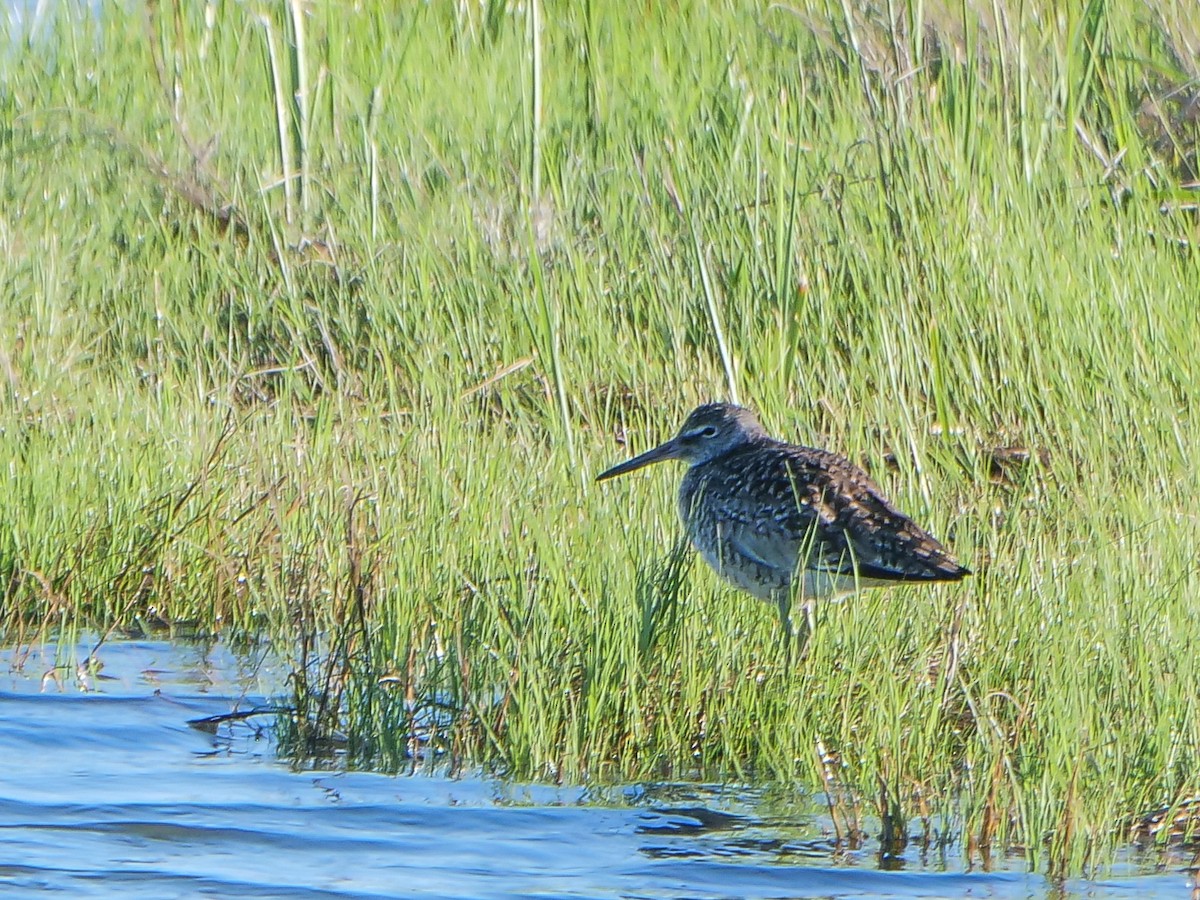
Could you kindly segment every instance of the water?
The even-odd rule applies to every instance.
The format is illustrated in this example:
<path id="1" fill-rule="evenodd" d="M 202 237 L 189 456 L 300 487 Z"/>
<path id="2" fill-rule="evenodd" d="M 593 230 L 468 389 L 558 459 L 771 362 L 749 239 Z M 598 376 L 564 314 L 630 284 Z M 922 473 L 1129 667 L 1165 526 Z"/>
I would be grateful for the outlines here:
<path id="1" fill-rule="evenodd" d="M 102 674 L 81 681 L 67 668 L 53 678 L 53 649 L 24 657 L 0 652 L 0 896 L 149 897 L 333 898 L 434 897 L 473 898 L 630 898 L 971 897 L 1187 897 L 1189 881 L 1181 871 L 1154 872 L 1153 861 L 1131 857 L 1118 876 L 1101 882 L 1076 881 L 1054 888 L 1012 859 L 1008 871 L 966 872 L 956 859 L 923 862 L 915 849 L 900 872 L 880 870 L 877 847 L 837 853 L 815 807 L 791 811 L 751 791 L 679 784 L 602 792 L 514 785 L 487 779 L 449 779 L 293 770 L 276 758 L 268 716 L 204 732 L 187 721 L 268 703 L 287 675 L 267 661 L 235 657 L 226 648 L 132 641 L 104 645 Z"/>

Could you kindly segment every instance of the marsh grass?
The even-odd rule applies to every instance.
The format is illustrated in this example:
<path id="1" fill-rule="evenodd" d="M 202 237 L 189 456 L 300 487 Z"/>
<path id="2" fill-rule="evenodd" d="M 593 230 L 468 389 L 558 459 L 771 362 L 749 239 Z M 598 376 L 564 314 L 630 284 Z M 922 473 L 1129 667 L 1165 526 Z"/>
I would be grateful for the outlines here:
<path id="1" fill-rule="evenodd" d="M 1196 654 L 1197 422 L 1196 29 L 1189 2 L 876 6 L 815 1 L 794 6 L 562 4 L 484 4 L 152 7 L 89 19 L 60 4 L 31 36 L 12 34 L 0 73 L 3 271 L 0 328 L 1 575 L 6 639 L 31 642 L 57 629 L 187 630 L 271 636 L 296 659 L 287 743 L 299 759 L 327 754 L 387 770 L 484 766 L 519 777 L 604 782 L 715 777 L 823 790 L 845 839 L 875 820 L 891 843 L 937 828 L 972 854 L 1020 846 L 1034 865 L 1061 874 L 1102 863 L 1145 813 L 1177 806 L 1200 787 Z M 948 540 L 977 575 L 946 590 L 900 588 L 822 607 L 810 652 L 800 661 L 782 644 L 772 609 L 723 588 L 681 548 L 666 468 L 596 488 L 594 471 L 669 434 L 698 400 L 735 395 L 758 408 L 773 433 L 839 450 L 869 467 L 899 504 Z"/>

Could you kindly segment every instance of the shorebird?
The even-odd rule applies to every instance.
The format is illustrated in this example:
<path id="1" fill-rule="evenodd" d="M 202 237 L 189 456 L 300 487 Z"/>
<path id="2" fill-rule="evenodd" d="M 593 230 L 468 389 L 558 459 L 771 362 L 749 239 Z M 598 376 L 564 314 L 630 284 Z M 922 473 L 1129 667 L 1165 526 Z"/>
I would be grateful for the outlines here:
<path id="1" fill-rule="evenodd" d="M 865 472 L 845 458 L 828 451 L 790 444 L 770 437 L 750 410 L 727 403 L 712 403 L 695 408 L 673 439 L 599 474 L 600 482 L 663 460 L 678 459 L 690 464 L 679 489 L 678 510 L 689 539 L 707 563 L 725 580 L 756 597 L 777 604 L 786 634 L 792 634 L 791 613 L 793 602 L 799 602 L 805 610 L 806 634 L 811 628 L 813 601 L 843 597 L 863 588 L 905 583 L 958 581 L 971 572 L 956 562 L 942 544 L 898 510 Z"/>

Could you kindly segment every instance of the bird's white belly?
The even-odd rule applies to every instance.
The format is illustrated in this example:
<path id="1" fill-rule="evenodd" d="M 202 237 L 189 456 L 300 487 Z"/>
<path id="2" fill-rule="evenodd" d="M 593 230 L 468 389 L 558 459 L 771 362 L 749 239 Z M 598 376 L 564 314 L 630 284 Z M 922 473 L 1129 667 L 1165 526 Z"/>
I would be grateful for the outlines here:
<path id="1" fill-rule="evenodd" d="M 702 557 L 717 574 L 732 585 L 747 592 L 760 599 L 774 601 L 780 593 L 790 591 L 791 574 L 759 563 L 742 560 L 731 560 L 723 556 L 717 547 L 696 546 Z"/>
<path id="2" fill-rule="evenodd" d="M 839 600 L 851 595 L 860 589 L 872 586 L 868 581 L 848 576 L 805 569 L 797 600 Z"/>
<path id="3" fill-rule="evenodd" d="M 762 562 L 745 558 L 732 560 L 722 555 L 718 547 L 696 545 L 700 555 L 717 574 L 732 585 L 762 600 L 776 602 L 789 597 L 794 589 L 796 593 L 791 599 L 796 602 L 843 599 L 861 589 L 873 586 L 873 582 L 840 574 L 804 569 L 799 585 L 795 585 L 792 572 L 770 566 Z"/>

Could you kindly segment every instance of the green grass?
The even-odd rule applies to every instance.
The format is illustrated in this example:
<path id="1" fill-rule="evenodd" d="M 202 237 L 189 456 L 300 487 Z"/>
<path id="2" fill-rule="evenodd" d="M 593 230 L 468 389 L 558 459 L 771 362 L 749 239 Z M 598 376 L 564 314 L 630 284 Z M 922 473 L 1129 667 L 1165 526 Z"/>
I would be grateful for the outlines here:
<path id="1" fill-rule="evenodd" d="M 947 816 L 961 845 L 1024 846 L 1032 865 L 1064 873 L 1105 862 L 1133 818 L 1200 790 L 1197 536 L 1199 267 L 1193 189 L 1197 164 L 1195 25 L 1190 0 L 1026 5 L 997 22 L 993 5 L 809 3 L 542 4 L 540 31 L 503 3 L 307 7 L 231 4 L 87 17 L 62 7 L 26 41 L 15 38 L 0 64 L 0 563 L 6 640 L 33 641 L 57 628 L 188 628 L 272 637 L 297 661 L 294 753 L 317 753 L 340 733 L 353 763 L 388 768 L 485 765 L 518 777 L 609 782 L 693 777 L 764 781 L 832 792 L 835 818 Z M 596 471 L 669 435 L 697 401 L 738 395 L 779 435 L 839 450 L 869 467 L 901 506 L 946 539 L 977 575 L 959 587 L 891 590 L 824 607 L 809 657 L 789 664 L 770 608 L 727 589 L 675 548 L 674 473 L 665 467 L 596 487 Z M 996 475 L 996 448 L 1031 452 Z"/>

